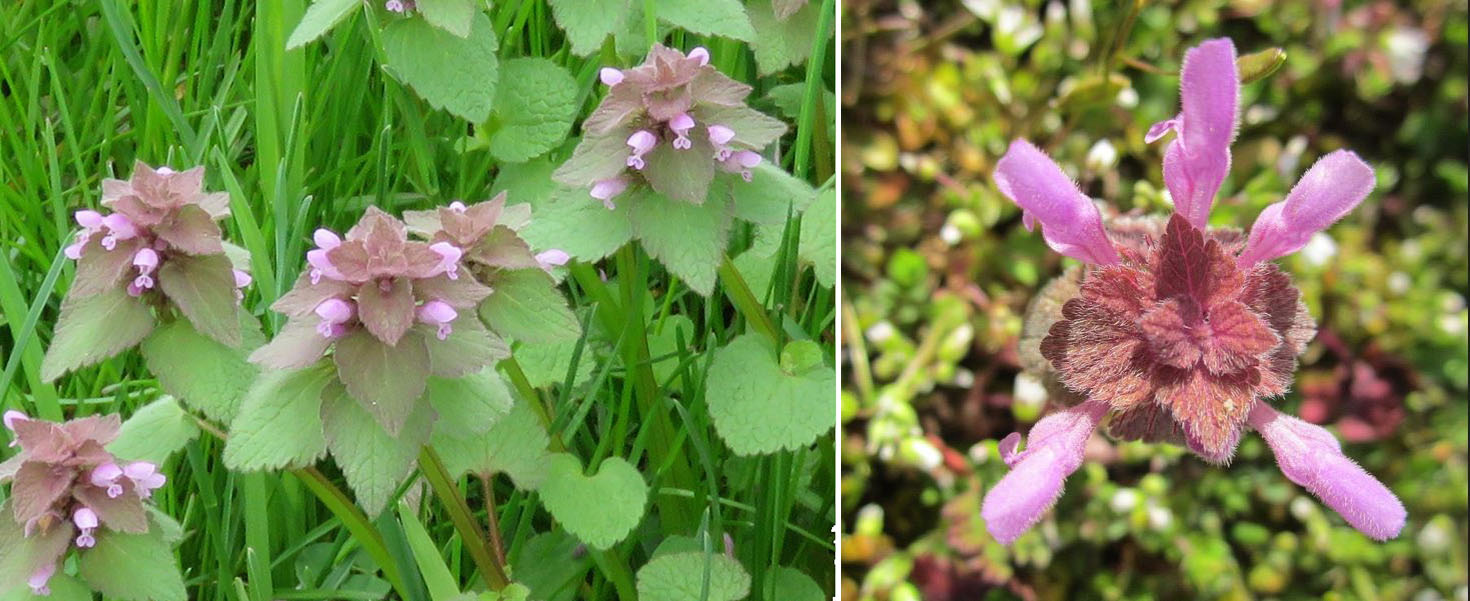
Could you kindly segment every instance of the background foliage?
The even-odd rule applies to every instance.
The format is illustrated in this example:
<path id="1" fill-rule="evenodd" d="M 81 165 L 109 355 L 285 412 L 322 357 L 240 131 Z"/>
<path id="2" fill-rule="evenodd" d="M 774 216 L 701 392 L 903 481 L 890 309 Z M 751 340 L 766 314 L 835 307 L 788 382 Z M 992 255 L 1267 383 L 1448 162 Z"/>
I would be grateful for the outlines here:
<path id="1" fill-rule="evenodd" d="M 243 301 L 269 336 L 285 317 L 265 309 L 295 281 L 316 227 L 345 231 L 370 204 L 397 213 L 509 192 L 509 202 L 541 206 L 554 191 L 548 175 L 575 145 L 576 125 L 597 104 L 599 67 L 636 65 L 654 40 L 680 48 L 709 47 L 712 65 L 755 88 L 748 102 L 792 126 L 773 154 L 778 168 L 795 172 L 832 207 L 834 49 L 816 27 L 821 1 L 800 12 L 805 37 L 750 26 L 770 14 L 771 1 L 720 1 L 714 11 L 691 11 L 679 2 L 620 2 L 628 18 L 599 22 L 576 1 L 418 1 L 425 15 L 390 16 L 380 0 L 287 0 L 198 2 L 12 1 L 0 5 L 0 188 L 0 359 L 0 405 L 51 420 L 116 411 L 159 433 L 150 444 L 182 448 L 164 466 L 171 481 L 154 499 L 185 528 L 177 552 L 191 599 L 457 599 L 460 590 L 480 588 L 471 554 L 443 505 L 431 500 L 418 480 L 394 493 L 402 502 L 372 521 L 393 566 L 373 561 L 354 527 L 348 498 L 324 507 L 321 487 L 343 482 L 340 470 L 323 461 L 319 481 L 296 473 L 241 473 L 224 469 L 222 426 L 162 401 L 160 382 L 134 350 L 46 385 L 39 366 L 74 266 L 59 253 L 73 230 L 72 211 L 96 206 L 103 177 L 126 177 L 135 158 L 155 165 L 208 166 L 206 189 L 229 191 L 234 214 L 223 224 L 228 238 L 251 251 L 255 281 Z M 746 332 L 750 309 L 775 322 L 785 340 L 802 340 L 831 375 L 835 319 L 831 267 L 809 271 L 796 254 L 803 223 L 782 213 L 773 232 L 739 224 L 729 246 L 757 297 L 737 312 L 723 284 L 703 298 L 634 248 L 620 254 L 618 265 L 575 265 L 547 307 L 571 299 L 582 335 L 543 343 L 529 329 L 516 330 L 516 406 L 491 432 L 494 445 L 439 450 L 452 473 L 490 462 L 505 476 L 458 479 L 474 521 L 499 530 L 494 546 L 534 600 L 680 597 L 694 578 L 699 597 L 820 600 L 831 596 L 835 473 L 831 434 L 765 456 L 739 457 L 715 436 L 705 392 L 714 352 Z M 423 22 L 431 7 L 461 10 L 445 22 L 469 24 L 462 39 Z M 639 337 L 644 349 L 637 363 L 616 352 L 620 336 Z M 564 459 L 603 462 L 593 479 Z M 627 503 L 622 491 L 647 486 L 647 504 Z M 835 264 L 835 242 L 830 234 L 812 240 Z M 548 439 L 572 454 L 545 461 Z M 834 230 L 834 209 L 808 228 Z M 821 68 L 806 68 L 813 47 L 825 50 Z M 547 496 L 564 504 L 553 521 Z M 760 235 L 767 252 L 746 254 Z M 653 462 L 654 438 L 667 445 Z M 390 570 L 405 582 L 390 590 Z"/>
<path id="2" fill-rule="evenodd" d="M 1130 3 L 981 0 L 929 3 L 858 0 L 844 3 L 843 327 L 843 597 L 862 600 L 1057 599 L 1466 599 L 1467 524 L 1467 114 L 1466 5 L 1457 0 L 1275 2 L 1203 0 Z M 1345 451 L 1390 486 L 1409 508 L 1409 525 L 1397 540 L 1374 545 L 1281 475 L 1259 436 L 1247 435 L 1231 467 L 1214 468 L 1169 446 L 1113 443 L 1099 436 L 1050 517 L 1008 549 L 990 540 L 977 513 L 985 488 L 1005 473 L 994 443 L 1011 431 L 1025 431 L 1046 409 L 1045 391 L 1019 373 L 1015 344 L 1028 300 L 1068 263 L 1022 227 L 1019 210 L 998 194 L 988 175 L 1012 138 L 1027 137 L 1051 153 L 1089 193 L 1120 212 L 1167 212 L 1160 166 L 1164 144 L 1144 145 L 1146 127 L 1177 112 L 1177 64 L 1185 48 L 1219 35 L 1231 37 L 1243 54 L 1280 46 L 1287 58 L 1275 75 L 1243 87 L 1241 136 L 1211 223 L 1245 228 L 1319 156 L 1337 148 L 1352 148 L 1377 169 L 1378 186 L 1362 206 L 1283 265 L 1294 274 L 1322 331 L 1302 359 L 1297 388 L 1277 405 L 1331 427 L 1345 441 Z"/>

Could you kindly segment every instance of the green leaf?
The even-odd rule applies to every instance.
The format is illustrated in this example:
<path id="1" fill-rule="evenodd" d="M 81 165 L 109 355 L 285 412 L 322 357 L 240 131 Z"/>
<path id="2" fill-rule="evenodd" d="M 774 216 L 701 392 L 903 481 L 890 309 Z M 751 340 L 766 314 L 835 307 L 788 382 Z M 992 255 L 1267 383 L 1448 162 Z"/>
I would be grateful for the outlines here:
<path id="1" fill-rule="evenodd" d="M 432 412 L 421 406 L 410 415 L 397 436 L 390 435 L 357 401 L 348 396 L 341 384 L 333 383 L 328 385 L 323 394 L 322 418 L 328 447 L 354 493 L 358 504 L 369 517 L 377 516 L 385 508 L 402 481 L 412 473 L 421 446 L 428 441 L 432 424 Z"/>
<path id="2" fill-rule="evenodd" d="M 606 37 L 615 31 L 629 18 L 629 0 L 551 0 L 551 5 L 556 22 L 565 32 L 573 53 L 580 56 L 586 56 L 599 50 Z"/>
<path id="3" fill-rule="evenodd" d="M 805 83 L 792 83 L 772 87 L 766 95 L 766 99 L 776 106 L 780 114 L 792 121 L 799 120 L 805 93 Z M 835 139 L 836 129 L 836 115 L 835 96 L 832 91 L 824 88 L 821 92 L 821 101 L 826 122 L 829 139 Z"/>
<path id="4" fill-rule="evenodd" d="M 232 265 L 224 254 L 194 256 L 177 255 L 162 264 L 158 271 L 157 284 L 162 291 L 199 332 L 231 347 L 237 347 L 242 340 Z"/>
<path id="5" fill-rule="evenodd" d="M 512 163 L 526 161 L 556 147 L 566 138 L 578 107 L 576 82 L 566 69 L 547 59 L 528 57 L 512 59 L 506 63 L 503 76 L 513 85 L 498 86 L 494 110 L 498 127 L 491 136 L 490 151 L 499 160 Z"/>
<path id="6" fill-rule="evenodd" d="M 396 435 L 417 405 L 425 390 L 430 370 L 427 340 L 417 331 L 409 331 L 394 347 L 385 344 L 365 330 L 359 330 L 337 341 L 334 353 L 338 376 L 349 394 L 368 410 L 389 433 Z"/>
<path id="7" fill-rule="evenodd" d="M 536 208 L 530 224 L 521 232 L 522 236 L 534 249 L 558 248 L 585 262 L 592 262 L 607 257 L 629 241 L 633 235 L 629 195 L 617 199 L 616 209 L 610 211 L 589 195 L 588 190 L 560 187 Z"/>
<path id="8" fill-rule="evenodd" d="M 433 106 L 475 123 L 483 122 L 489 116 L 498 80 L 497 40 L 491 23 L 486 15 L 476 11 L 472 18 L 469 37 L 461 38 L 435 27 L 422 19 L 401 19 L 389 24 L 383 31 L 383 41 L 389 68 L 399 80 L 405 82 Z"/>
<path id="9" fill-rule="evenodd" d="M 541 422 L 532 408 L 524 400 L 517 400 L 506 415 L 500 419 L 485 434 L 461 438 L 450 437 L 443 429 L 435 430 L 432 443 L 439 450 L 447 471 L 454 477 L 470 473 L 487 475 L 501 473 L 508 475 L 520 489 L 534 490 L 539 487 L 545 475 L 544 466 L 548 455 L 547 450 L 549 438 Z"/>
<path id="10" fill-rule="evenodd" d="M 810 55 L 815 35 L 819 28 L 821 1 L 811 2 L 785 20 L 778 19 L 769 0 L 756 0 L 746 5 L 755 35 L 752 45 L 760 74 L 769 75 L 790 66 L 804 64 Z"/>
<path id="11" fill-rule="evenodd" d="M 461 598 L 458 583 L 432 539 L 407 502 L 398 504 L 398 514 L 406 540 L 425 583 L 432 601 L 449 601 Z M 466 593 L 471 601 L 474 595 Z"/>
<path id="12" fill-rule="evenodd" d="M 566 340 L 557 342 L 533 344 L 521 343 L 515 348 L 514 355 L 530 383 L 534 387 L 564 384 L 578 340 Z M 573 386 L 584 384 L 592 378 L 596 362 L 593 358 L 593 348 L 589 345 L 584 348 L 574 375 Z"/>
<path id="13" fill-rule="evenodd" d="M 659 556 L 641 567 L 637 574 L 637 589 L 640 601 L 685 601 L 705 598 L 709 601 L 736 601 L 749 595 L 750 578 L 738 561 L 719 553 L 685 552 Z M 702 596 L 703 591 L 707 591 L 707 596 Z"/>
<path id="14" fill-rule="evenodd" d="M 418 0 L 414 3 L 418 11 L 429 24 L 448 32 L 460 38 L 465 38 L 469 36 L 471 28 L 471 24 L 475 11 L 474 3 L 470 0 Z"/>
<path id="15" fill-rule="evenodd" d="M 803 216 L 801 227 L 798 256 L 812 264 L 817 279 L 822 285 L 830 288 L 835 286 L 837 274 L 837 201 L 835 189 L 826 188 Z"/>
<path id="16" fill-rule="evenodd" d="M 294 49 L 315 40 L 356 12 L 363 4 L 362 0 L 317 0 L 307 10 L 302 19 L 296 27 L 287 42 L 287 50 Z"/>
<path id="17" fill-rule="evenodd" d="M 834 419 L 831 399 L 835 389 L 835 371 L 830 367 L 818 366 L 802 374 L 788 374 L 781 369 L 775 352 L 766 339 L 756 334 L 745 334 L 733 340 L 726 346 L 717 350 L 706 378 L 706 396 L 714 426 L 727 445 L 739 455 L 765 454 L 805 447 L 833 427 Z"/>
<path id="18" fill-rule="evenodd" d="M 788 210 L 792 215 L 799 214 L 808 207 L 816 196 L 816 192 L 810 184 L 787 173 L 778 167 L 767 162 L 763 162 L 752 170 L 752 181 L 746 182 L 735 175 L 720 178 L 728 183 L 731 196 L 733 200 L 732 209 L 737 217 L 754 223 L 766 225 L 784 225 L 788 217 Z"/>
<path id="19" fill-rule="evenodd" d="M 718 266 L 722 262 L 732 221 L 728 202 L 713 197 L 700 206 L 677 201 L 649 192 L 630 201 L 635 232 L 645 250 L 699 294 L 707 297 L 713 290 Z"/>
<path id="20" fill-rule="evenodd" d="M 765 587 L 768 593 L 762 598 L 769 599 L 779 599 L 783 601 L 824 601 L 828 598 L 821 587 L 809 576 L 794 568 L 783 566 L 779 566 L 770 572 Z"/>
<path id="21" fill-rule="evenodd" d="M 76 579 L 64 574 L 59 573 L 52 576 L 47 585 L 51 594 L 44 596 L 31 594 L 29 587 L 21 584 L 8 592 L 0 595 L 0 601 L 92 601 L 93 595 L 89 588 Z"/>
<path id="22" fill-rule="evenodd" d="M 757 248 L 752 248 L 734 258 L 733 262 L 748 286 L 757 299 L 764 299 L 773 277 L 776 264 L 776 255 L 759 252 Z"/>
<path id="23" fill-rule="evenodd" d="M 193 417 L 187 414 L 172 396 L 163 396 L 134 413 L 122 426 L 116 439 L 107 445 L 107 449 L 119 458 L 131 461 L 146 461 L 161 465 L 174 453 L 199 435 L 199 428 Z"/>
<path id="24" fill-rule="evenodd" d="M 496 332 L 520 341 L 535 342 L 550 342 L 577 338 L 580 334 L 580 326 L 562 294 L 551 277 L 539 268 L 500 272 L 492 282 L 487 282 L 495 291 L 479 305 L 479 315 L 490 328 Z"/>
<path id="25" fill-rule="evenodd" d="M 63 303 L 54 336 L 43 360 L 41 372 L 43 381 L 50 382 L 72 369 L 94 364 L 141 342 L 154 328 L 154 319 L 148 306 L 142 300 L 129 296 L 123 289 L 112 289 L 81 299 L 67 298 Z"/>
<path id="26" fill-rule="evenodd" d="M 742 41 L 749 42 L 754 39 L 755 33 L 743 5 L 737 0 L 707 0 L 700 2 L 690 2 L 686 0 L 656 0 L 656 13 L 659 19 L 694 33 L 727 37 Z"/>
<path id="27" fill-rule="evenodd" d="M 553 531 L 536 535 L 514 550 L 510 558 L 512 570 L 517 580 L 526 584 L 531 590 L 531 598 L 540 601 L 570 601 L 574 599 L 584 575 L 592 565 L 592 560 L 578 540 L 565 532 Z"/>
<path id="28" fill-rule="evenodd" d="M 1269 76 L 1279 69 L 1287 61 L 1287 54 L 1283 48 L 1274 47 L 1237 57 L 1236 62 L 1241 85 L 1251 83 Z"/>
<path id="29" fill-rule="evenodd" d="M 557 453 L 546 464 L 546 478 L 538 491 L 546 508 L 566 530 L 596 549 L 606 549 L 625 538 L 642 519 L 647 501 L 647 485 L 635 467 L 620 457 L 611 457 L 604 460 L 596 474 L 587 477 L 583 473 L 581 463 L 573 454 Z"/>
<path id="30" fill-rule="evenodd" d="M 779 362 L 780 369 L 786 374 L 802 375 L 822 364 L 824 354 L 820 346 L 809 340 L 794 340 L 786 344 L 780 353 Z"/>
<path id="31" fill-rule="evenodd" d="M 499 420 L 507 414 L 514 403 L 510 392 L 498 372 L 492 367 L 486 367 L 480 372 L 456 378 L 430 377 L 426 396 L 438 415 L 436 430 L 451 436 L 461 438 L 483 435 Z"/>
<path id="32" fill-rule="evenodd" d="M 140 348 L 149 368 L 157 377 L 163 389 L 212 419 L 228 424 L 233 420 L 246 393 L 258 375 L 258 368 L 246 360 L 251 351 L 265 343 L 264 338 L 253 318 L 241 311 L 242 345 L 234 349 L 201 334 L 186 320 L 177 320 L 161 326 L 143 341 Z"/>
<path id="33" fill-rule="evenodd" d="M 161 528 L 151 528 L 148 533 L 136 535 L 110 531 L 96 537 L 96 546 L 79 554 L 79 574 L 87 584 L 107 597 L 123 601 L 184 601 L 188 598 L 171 546 L 164 540 Z"/>
<path id="34" fill-rule="evenodd" d="M 326 447 L 321 416 L 323 389 L 336 376 L 329 362 L 323 361 L 314 366 L 298 370 L 263 372 L 246 395 L 238 417 L 232 422 L 224 453 L 226 467 L 245 471 L 272 470 L 287 466 L 310 465 L 325 454 Z"/>

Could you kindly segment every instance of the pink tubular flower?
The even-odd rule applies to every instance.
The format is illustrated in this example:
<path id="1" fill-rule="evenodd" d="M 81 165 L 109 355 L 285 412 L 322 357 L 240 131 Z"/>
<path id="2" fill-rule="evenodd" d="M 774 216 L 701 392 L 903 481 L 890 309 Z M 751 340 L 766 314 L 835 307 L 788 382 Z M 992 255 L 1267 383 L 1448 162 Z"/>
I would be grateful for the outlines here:
<path id="1" fill-rule="evenodd" d="M 1313 492 L 1357 529 L 1380 541 L 1399 535 L 1406 511 L 1388 489 L 1343 455 L 1337 441 L 1324 429 L 1278 413 L 1268 402 L 1290 390 L 1299 357 L 1317 329 L 1290 276 L 1268 261 L 1301 249 L 1312 235 L 1336 222 L 1365 198 L 1374 185 L 1373 169 L 1349 151 L 1335 151 L 1318 160 L 1283 201 L 1263 209 L 1247 237 L 1232 228 L 1208 229 L 1209 209 L 1229 167 L 1229 145 L 1234 135 L 1239 88 L 1233 43 L 1219 38 L 1187 52 L 1181 76 L 1182 113 L 1149 129 L 1150 142 L 1173 130 L 1177 134 L 1164 158 L 1164 178 L 1175 200 L 1175 212 L 1168 220 L 1127 216 L 1103 222 L 1097 207 L 1039 150 L 1021 139 L 1014 142 L 994 170 L 997 187 L 1023 209 L 1026 227 L 1039 219 L 1048 246 L 1087 264 L 1063 276 L 1065 286 L 1049 285 L 1040 293 L 1049 303 L 1034 303 L 1021 338 L 1030 341 L 1020 354 L 1027 370 L 1056 379 L 1092 420 L 1086 431 L 1111 412 L 1106 431 L 1116 439 L 1179 444 L 1209 463 L 1228 465 L 1247 426 L 1260 432 L 1275 452 L 1284 475 Z M 1004 543 L 1015 539 L 1055 498 L 1062 478 L 1076 468 L 1078 454 L 1044 450 L 1037 440 L 1050 441 L 1060 429 L 1041 429 L 1051 416 L 1036 424 L 1029 450 L 1009 462 L 1014 470 L 988 493 L 981 510 L 993 535 Z M 1003 456 L 1015 448 L 1014 439 L 1005 439 Z"/>
<path id="2" fill-rule="evenodd" d="M 734 151 L 726 145 L 735 138 L 735 132 L 730 128 L 723 125 L 716 124 L 708 127 L 707 131 L 710 142 L 716 151 L 714 157 L 717 161 L 724 161 L 728 159 Z"/>
<path id="3" fill-rule="evenodd" d="M 51 593 L 48 584 L 56 569 L 56 563 L 52 561 L 43 564 L 35 569 L 35 570 L 29 577 L 27 583 L 33 594 L 39 596 L 49 596 Z"/>
<path id="4" fill-rule="evenodd" d="M 134 462 L 123 468 L 123 473 L 133 484 L 139 496 L 145 499 L 150 498 L 153 490 L 162 487 L 166 482 L 166 476 L 157 472 L 157 466 L 149 462 Z"/>
<path id="5" fill-rule="evenodd" d="M 137 235 L 137 229 L 128 217 L 120 213 L 107 214 L 103 219 L 103 225 L 108 232 L 101 240 L 101 245 L 108 251 L 114 250 L 118 241 L 131 239 Z"/>
<path id="6" fill-rule="evenodd" d="M 309 273 L 312 284 L 318 284 L 324 276 L 330 279 L 337 280 L 345 279 L 341 273 L 332 263 L 328 257 L 328 252 L 341 245 L 341 238 L 335 233 L 323 228 L 318 228 L 313 235 L 313 240 L 317 248 L 307 252 L 307 260 L 312 269 Z"/>
<path id="7" fill-rule="evenodd" d="M 602 201 L 604 205 L 608 210 L 612 210 L 616 208 L 612 199 L 626 190 L 629 184 L 628 179 L 621 177 L 618 177 L 595 182 L 591 189 L 590 195 L 594 198 Z"/>
<path id="8" fill-rule="evenodd" d="M 1283 414 L 1264 403 L 1257 403 L 1249 414 L 1249 424 L 1264 437 L 1276 457 L 1281 471 L 1290 480 L 1306 488 L 1343 517 L 1352 526 L 1375 540 L 1383 541 L 1394 538 L 1401 532 L 1406 520 L 1406 510 L 1400 501 L 1382 484 L 1341 452 L 1340 444 L 1326 429 Z"/>
<path id="9" fill-rule="evenodd" d="M 128 292 L 134 296 L 140 295 L 142 291 L 153 288 L 155 284 L 152 274 L 159 262 L 159 256 L 155 250 L 147 247 L 138 250 L 133 257 L 133 265 L 138 269 L 138 274 L 128 288 Z"/>
<path id="10" fill-rule="evenodd" d="M 452 306 L 440 300 L 430 300 L 419 307 L 417 313 L 419 321 L 432 325 L 438 326 L 437 333 L 437 338 L 444 341 L 452 331 L 451 322 L 457 318 L 458 314 Z"/>
<path id="11" fill-rule="evenodd" d="M 653 149 L 657 142 L 656 136 L 652 133 L 646 130 L 639 130 L 631 135 L 625 143 L 633 150 L 627 159 L 626 164 L 636 170 L 642 170 L 645 166 L 645 162 L 643 156 Z"/>
<path id="12" fill-rule="evenodd" d="M 707 48 L 701 46 L 693 49 L 687 54 L 687 58 L 697 61 L 700 66 L 704 66 L 708 64 L 710 57 Z"/>
<path id="13" fill-rule="evenodd" d="M 114 499 L 122 495 L 125 491 L 119 482 L 123 475 L 123 471 L 116 463 L 108 462 L 94 468 L 89 478 L 89 482 L 95 486 L 105 488 L 107 496 Z"/>
<path id="14" fill-rule="evenodd" d="M 1181 112 L 1175 118 L 1153 125 L 1144 139 L 1150 143 L 1172 130 L 1178 135 L 1166 151 L 1164 161 L 1165 180 L 1178 212 L 1197 228 L 1205 229 L 1213 200 L 1229 170 L 1230 158 L 1229 146 L 1235 135 L 1238 118 L 1239 85 L 1235 47 L 1229 39 L 1214 39 L 1186 52 L 1181 72 Z"/>
<path id="15" fill-rule="evenodd" d="M 93 534 L 99 523 L 97 514 L 91 509 L 87 507 L 80 507 L 73 514 L 73 521 L 80 533 L 75 542 L 79 548 L 90 548 L 96 545 L 96 541 Z"/>
<path id="16" fill-rule="evenodd" d="M 623 81 L 624 76 L 621 70 L 610 67 L 602 67 L 599 72 L 599 78 L 602 83 L 610 87 L 615 86 Z"/>
<path id="17" fill-rule="evenodd" d="M 429 249 L 441 257 L 441 260 L 437 268 L 451 280 L 458 279 L 458 272 L 459 262 L 463 254 L 463 250 L 447 242 L 437 242 L 429 246 Z"/>
<path id="18" fill-rule="evenodd" d="M 1019 454 L 1015 452 L 1021 436 L 1015 432 L 1005 438 L 1000 445 L 1001 458 L 1013 469 L 986 493 L 980 512 L 990 533 L 1001 543 L 1009 544 L 1038 521 L 1059 497 L 1064 480 L 1082 464 L 1085 444 L 1108 409 L 1106 402 L 1090 401 L 1042 419 L 1034 425 L 1027 439 L 1027 448 Z"/>
<path id="19" fill-rule="evenodd" d="M 104 218 L 99 212 L 90 210 L 83 210 L 76 213 L 75 218 L 77 222 L 83 229 L 77 233 L 74 242 L 65 249 L 64 254 L 67 258 L 74 260 L 80 259 L 85 246 L 94 234 L 101 232 L 104 228 Z"/>
<path id="20" fill-rule="evenodd" d="M 1090 264 L 1101 265 L 1117 263 L 1118 256 L 1102 226 L 1100 212 L 1088 197 L 1083 194 L 1066 174 L 1040 150 L 1026 141 L 1018 139 L 1012 142 L 1008 150 L 995 167 L 994 178 L 1000 191 L 1023 209 L 1023 223 L 1029 231 L 1038 219 L 1042 224 L 1044 239 L 1053 250 Z"/>
<path id="21" fill-rule="evenodd" d="M 550 249 L 535 255 L 535 259 L 542 269 L 549 272 L 552 268 L 566 264 L 571 257 L 565 251 L 558 249 Z"/>
<path id="22" fill-rule="evenodd" d="M 332 339 L 340 338 L 348 330 L 344 324 L 354 318 L 356 314 L 355 305 L 350 301 L 339 298 L 330 298 L 321 302 L 314 311 L 321 321 L 317 326 L 317 331 L 323 338 Z"/>
<path id="23" fill-rule="evenodd" d="M 688 135 L 695 125 L 695 120 L 687 113 L 680 113 L 672 118 L 669 122 L 669 127 L 676 134 L 676 139 L 672 142 L 672 146 L 676 149 L 681 150 L 686 150 L 692 148 L 692 142 Z"/>
<path id="24" fill-rule="evenodd" d="M 745 182 L 751 182 L 753 178 L 753 174 L 751 170 L 762 162 L 762 157 L 757 153 L 747 150 L 742 150 L 729 156 L 720 163 L 723 170 L 734 173 L 739 173 Z"/>

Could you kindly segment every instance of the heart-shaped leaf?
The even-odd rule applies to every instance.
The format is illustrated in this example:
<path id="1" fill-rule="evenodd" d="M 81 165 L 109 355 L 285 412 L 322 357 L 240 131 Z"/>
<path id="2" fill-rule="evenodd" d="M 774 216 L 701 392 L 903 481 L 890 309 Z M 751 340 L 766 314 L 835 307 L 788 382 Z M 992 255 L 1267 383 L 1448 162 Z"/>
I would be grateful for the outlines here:
<path id="1" fill-rule="evenodd" d="M 686 601 L 694 599 L 706 599 L 710 601 L 736 601 L 749 595 L 750 577 L 736 560 L 719 553 L 711 554 L 700 552 L 681 552 L 656 557 L 640 568 L 637 574 L 637 589 L 640 601 Z M 700 596 L 706 590 L 708 596 Z"/>
<path id="2" fill-rule="evenodd" d="M 766 339 L 756 334 L 744 334 L 717 351 L 706 379 L 706 394 L 715 428 L 730 448 L 740 455 L 765 454 L 801 448 L 810 444 L 833 426 L 834 416 L 831 401 L 835 388 L 835 371 L 825 365 L 818 365 L 802 373 L 788 373 L 782 370 L 777 354 Z"/>
<path id="3" fill-rule="evenodd" d="M 635 467 L 622 458 L 612 457 L 604 460 L 596 474 L 589 476 L 583 474 L 581 463 L 575 456 L 563 452 L 552 456 L 546 465 L 546 478 L 539 490 L 544 505 L 565 529 L 593 548 L 606 549 L 620 541 L 642 520 L 647 500 L 647 485 Z"/>

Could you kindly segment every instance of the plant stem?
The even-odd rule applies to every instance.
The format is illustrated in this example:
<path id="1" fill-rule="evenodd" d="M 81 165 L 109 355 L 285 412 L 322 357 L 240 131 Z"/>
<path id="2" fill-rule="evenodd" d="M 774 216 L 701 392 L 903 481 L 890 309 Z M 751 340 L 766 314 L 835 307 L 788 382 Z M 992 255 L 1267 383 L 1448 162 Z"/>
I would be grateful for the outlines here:
<path id="1" fill-rule="evenodd" d="M 497 560 L 487 544 L 487 538 L 474 517 L 458 487 L 431 446 L 426 445 L 421 448 L 419 459 L 420 470 L 448 512 L 450 518 L 467 548 L 472 559 L 492 590 L 499 591 L 507 585 L 508 581 L 503 565 Z"/>
<path id="2" fill-rule="evenodd" d="M 478 478 L 481 483 L 487 514 L 487 527 L 496 559 L 502 565 L 506 565 L 507 561 L 505 554 L 503 541 L 500 532 L 499 522 L 491 477 L 481 474 Z"/>
<path id="3" fill-rule="evenodd" d="M 780 344 L 779 334 L 759 300 L 753 294 L 727 254 L 718 269 L 718 275 L 722 285 L 737 310 L 755 330 L 766 336 L 775 344 Z"/>

